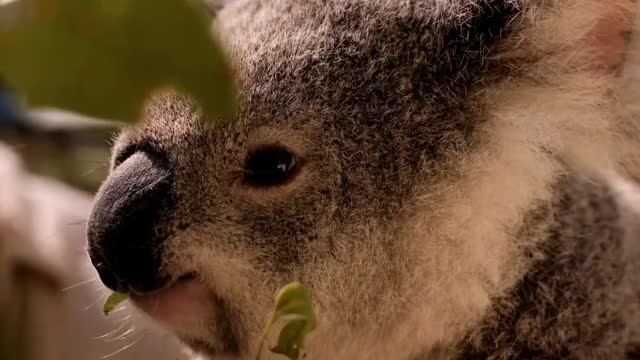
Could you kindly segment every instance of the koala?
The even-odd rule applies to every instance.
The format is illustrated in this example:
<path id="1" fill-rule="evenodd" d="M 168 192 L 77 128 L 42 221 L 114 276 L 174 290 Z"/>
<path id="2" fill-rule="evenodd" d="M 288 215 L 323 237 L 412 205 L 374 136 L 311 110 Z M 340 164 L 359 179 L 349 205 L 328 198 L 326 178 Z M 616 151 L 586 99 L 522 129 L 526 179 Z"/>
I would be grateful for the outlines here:
<path id="1" fill-rule="evenodd" d="M 628 0 L 240 0 L 225 4 L 216 14 L 211 27 L 224 44 L 240 93 L 239 109 L 231 119 L 214 119 L 187 96 L 170 89 L 155 92 L 148 100 L 139 124 L 120 133 L 115 144 L 110 174 L 98 192 L 88 224 L 88 253 L 104 284 L 112 290 L 129 293 L 132 303 L 146 314 L 168 328 L 197 353 L 213 359 L 254 359 L 260 335 L 273 307 L 278 288 L 296 279 L 311 290 L 319 322 L 305 344 L 306 359 L 640 359 L 640 197 L 635 180 L 640 173 L 627 159 L 640 149 L 632 120 L 616 115 L 617 52 L 633 6 Z M 267 341 L 275 343 L 277 331 Z"/>

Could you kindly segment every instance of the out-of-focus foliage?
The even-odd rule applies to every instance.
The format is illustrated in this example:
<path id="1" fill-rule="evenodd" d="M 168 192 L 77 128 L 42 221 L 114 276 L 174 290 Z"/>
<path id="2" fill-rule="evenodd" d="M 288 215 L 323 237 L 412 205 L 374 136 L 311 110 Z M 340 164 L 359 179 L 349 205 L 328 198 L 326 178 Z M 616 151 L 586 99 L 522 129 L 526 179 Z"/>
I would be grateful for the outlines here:
<path id="1" fill-rule="evenodd" d="M 144 98 L 156 88 L 170 86 L 188 93 L 198 101 L 211 118 L 229 113 L 234 107 L 235 94 L 229 68 L 209 29 L 208 15 L 195 5 L 198 0 L 18 0 L 10 1 L 0 1 L 0 82 L 5 82 L 15 95 L 25 100 L 26 104 L 17 104 L 13 95 L 11 100 L 25 110 L 43 106 L 68 110 L 98 118 L 129 122 L 138 120 Z M 21 154 L 30 171 L 59 179 L 88 191 L 94 191 L 108 171 L 109 143 L 116 126 L 52 127 L 29 116 L 4 116 L 0 115 L 0 141 L 9 143 Z"/>
<path id="2" fill-rule="evenodd" d="M 233 109 L 235 95 L 229 68 L 210 31 L 206 14 L 187 0 L 20 0 L 27 14 L 21 23 L 0 27 L 0 73 L 27 101 L 30 106 L 45 106 L 61 108 L 99 118 L 126 121 L 137 121 L 145 97 L 155 89 L 170 86 L 187 93 L 197 100 L 209 116 L 228 115 Z"/>

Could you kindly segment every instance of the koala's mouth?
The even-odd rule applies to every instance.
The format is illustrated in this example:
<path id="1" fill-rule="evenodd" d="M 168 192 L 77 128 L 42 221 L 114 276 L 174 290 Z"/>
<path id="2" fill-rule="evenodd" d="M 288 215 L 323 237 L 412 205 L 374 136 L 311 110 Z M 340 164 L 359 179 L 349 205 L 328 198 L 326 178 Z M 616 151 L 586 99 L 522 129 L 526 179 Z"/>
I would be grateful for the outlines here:
<path id="1" fill-rule="evenodd" d="M 201 323 L 204 317 L 211 312 L 211 292 L 205 284 L 201 281 L 196 273 L 188 273 L 181 276 L 175 281 L 168 284 L 162 288 L 149 293 L 141 294 L 132 293 L 130 297 L 134 304 L 143 311 L 155 319 L 174 328 L 189 328 L 198 323 Z"/>
<path id="2" fill-rule="evenodd" d="M 176 281 L 159 290 L 144 294 L 130 294 L 133 303 L 144 312 L 156 320 L 174 330 L 178 336 L 195 351 L 213 355 L 236 355 L 240 353 L 240 343 L 232 326 L 231 319 L 236 317 L 233 310 L 205 284 L 197 273 L 189 273 L 179 277 Z M 214 324 L 217 331 L 215 335 L 216 339 L 197 333 L 198 329 L 209 328 L 208 324 Z"/>

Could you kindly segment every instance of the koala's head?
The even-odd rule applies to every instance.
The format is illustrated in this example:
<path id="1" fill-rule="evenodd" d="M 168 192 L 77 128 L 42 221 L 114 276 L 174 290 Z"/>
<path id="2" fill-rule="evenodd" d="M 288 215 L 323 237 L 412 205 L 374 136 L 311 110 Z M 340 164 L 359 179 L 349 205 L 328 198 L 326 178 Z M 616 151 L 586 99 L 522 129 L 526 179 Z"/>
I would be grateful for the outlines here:
<path id="1" fill-rule="evenodd" d="M 511 236 L 531 204 L 548 196 L 548 186 L 561 167 L 561 154 L 594 140 L 594 133 L 605 140 L 609 124 L 603 118 L 607 78 L 592 60 L 599 56 L 591 50 L 589 36 L 600 15 L 626 1 L 458 0 L 442 1 L 346 0 L 325 1 L 239 0 L 219 11 L 215 24 L 227 47 L 242 95 L 241 108 L 234 119 L 208 119 L 192 101 L 168 90 L 151 97 L 140 125 L 121 134 L 115 146 L 111 173 L 98 194 L 89 225 L 89 252 L 103 282 L 113 290 L 128 292 L 139 307 L 171 328 L 187 343 L 210 354 L 250 356 L 271 310 L 276 289 L 297 279 L 311 289 L 319 314 L 319 328 L 309 344 L 309 355 L 347 353 L 345 344 L 357 344 L 357 355 L 371 348 L 409 355 L 462 329 L 479 316 L 491 298 L 517 276 L 520 263 Z M 388 347 L 390 336 L 412 346 Z"/>

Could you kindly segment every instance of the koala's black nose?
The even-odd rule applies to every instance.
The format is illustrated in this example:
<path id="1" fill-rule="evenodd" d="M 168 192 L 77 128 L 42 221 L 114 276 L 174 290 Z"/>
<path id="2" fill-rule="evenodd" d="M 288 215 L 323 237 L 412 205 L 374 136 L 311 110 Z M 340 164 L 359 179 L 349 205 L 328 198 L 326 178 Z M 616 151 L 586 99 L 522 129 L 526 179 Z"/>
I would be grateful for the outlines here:
<path id="1" fill-rule="evenodd" d="M 162 287 L 168 281 L 160 272 L 161 263 L 160 254 L 162 234 L 158 227 L 162 219 L 162 215 L 173 205 L 173 174 L 167 162 L 157 155 L 145 152 L 136 152 L 122 163 L 111 173 L 98 192 L 88 226 L 89 255 L 104 284 L 114 291 L 145 293 Z"/>

